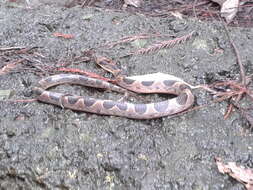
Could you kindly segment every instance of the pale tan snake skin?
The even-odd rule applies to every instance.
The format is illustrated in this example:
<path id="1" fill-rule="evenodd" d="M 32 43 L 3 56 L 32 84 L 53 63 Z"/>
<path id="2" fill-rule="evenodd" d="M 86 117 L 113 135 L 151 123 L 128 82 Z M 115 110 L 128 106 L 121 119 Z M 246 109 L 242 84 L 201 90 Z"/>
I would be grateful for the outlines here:
<path id="1" fill-rule="evenodd" d="M 51 76 L 41 79 L 33 90 L 39 101 L 64 107 L 69 109 L 105 115 L 113 115 L 136 119 L 152 119 L 172 115 L 183 111 L 191 107 L 194 102 L 194 97 L 191 91 L 191 86 L 182 80 L 174 76 L 160 73 L 130 77 L 126 77 L 122 76 L 117 78 L 117 86 L 102 80 L 91 78 L 85 76 L 73 74 L 60 74 Z M 177 97 L 163 101 L 145 104 L 138 104 L 127 102 L 99 99 L 81 96 L 71 95 L 49 91 L 48 88 L 65 83 L 76 84 L 95 88 L 106 89 L 122 93 L 124 93 L 128 90 L 138 93 L 164 93 L 177 95 Z"/>

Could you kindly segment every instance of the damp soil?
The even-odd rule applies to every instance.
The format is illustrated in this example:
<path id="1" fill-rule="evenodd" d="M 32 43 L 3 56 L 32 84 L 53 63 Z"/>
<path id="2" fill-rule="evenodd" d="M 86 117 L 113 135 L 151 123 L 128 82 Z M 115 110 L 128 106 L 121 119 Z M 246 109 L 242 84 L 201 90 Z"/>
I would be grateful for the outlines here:
<path id="1" fill-rule="evenodd" d="M 112 58 L 129 76 L 160 72 L 172 74 L 183 79 L 193 85 L 209 83 L 215 81 L 239 78 L 239 71 L 234 53 L 230 45 L 222 24 L 216 21 L 206 22 L 191 18 L 185 19 L 152 17 L 91 7 L 87 8 L 76 7 L 66 8 L 48 5 L 29 8 L 20 5 L 0 4 L 0 47 L 27 47 L 26 51 L 0 51 L 1 67 L 22 59 L 20 64 L 8 74 L 0 75 L 0 90 L 13 90 L 14 95 L 0 104 L 0 189 L 7 189 L 156 189 L 172 190 L 181 189 L 192 190 L 223 189 L 244 189 L 243 185 L 228 177 L 219 173 L 214 161 L 214 157 L 220 157 L 227 161 L 234 161 L 249 167 L 253 167 L 253 154 L 252 131 L 245 120 L 235 111 L 227 120 L 223 118 L 227 106 L 227 102 L 212 103 L 212 95 L 202 90 L 193 91 L 196 98 L 194 106 L 207 105 L 200 109 L 190 111 L 175 117 L 167 117 L 151 120 L 135 120 L 113 116 L 105 116 L 73 111 L 52 105 L 36 102 L 22 103 L 15 100 L 36 98 L 31 89 L 43 77 L 55 73 L 50 68 L 64 64 L 69 68 L 77 68 L 107 76 L 92 60 L 88 61 L 83 59 L 85 50 L 93 48 L 98 54 Z M 252 73 L 253 41 L 253 32 L 251 28 L 230 28 L 231 35 L 238 47 L 247 73 Z M 195 35 L 184 43 L 145 55 L 137 55 L 125 56 L 141 47 L 145 47 L 154 42 L 171 39 L 191 33 L 195 30 Z M 76 86 L 65 85 L 52 89 L 68 93 L 114 99 L 119 98 L 110 93 Z M 138 40 L 117 45 L 112 48 L 99 47 L 106 43 L 119 40 L 123 37 L 144 34 L 166 34 L 166 37 Z M 71 34 L 73 38 L 56 37 L 54 33 Z M 150 101 L 157 101 L 160 96 L 152 96 Z M 248 105 L 247 100 L 241 104 Z"/>

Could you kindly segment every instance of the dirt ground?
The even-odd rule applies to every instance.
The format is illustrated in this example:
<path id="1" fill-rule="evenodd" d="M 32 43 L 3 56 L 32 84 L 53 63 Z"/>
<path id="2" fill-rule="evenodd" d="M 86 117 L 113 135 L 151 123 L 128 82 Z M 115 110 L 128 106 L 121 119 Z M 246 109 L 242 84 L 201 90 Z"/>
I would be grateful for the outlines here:
<path id="1" fill-rule="evenodd" d="M 245 120 L 235 111 L 226 121 L 223 117 L 227 106 L 226 102 L 212 104 L 212 95 L 202 90 L 195 90 L 196 101 L 194 106 L 209 104 L 208 106 L 172 118 L 166 117 L 158 119 L 140 121 L 112 116 L 104 116 L 73 111 L 37 102 L 24 103 L 14 102 L 0 102 L 0 188 L 4 190 L 15 189 L 109 189 L 182 190 L 213 190 L 217 189 L 240 190 L 244 189 L 243 185 L 229 177 L 219 173 L 214 161 L 214 157 L 220 157 L 226 161 L 235 161 L 247 167 L 253 167 L 253 150 L 252 131 Z M 77 68 L 102 74 L 105 73 L 91 61 L 82 60 L 84 50 L 95 48 L 97 53 L 114 59 L 129 76 L 159 72 L 168 73 L 181 78 L 193 85 L 210 83 L 214 81 L 239 78 L 239 71 L 235 57 L 222 24 L 218 22 L 205 22 L 190 18 L 179 19 L 172 18 L 149 17 L 142 15 L 96 8 L 86 8 L 76 7 L 66 8 L 49 5 L 30 8 L 19 5 L 1 3 L 0 8 L 0 47 L 24 47 L 31 48 L 28 52 L 0 51 L 0 68 L 13 61 L 24 60 L 10 74 L 0 75 L 0 90 L 14 90 L 14 95 L 8 100 L 29 99 L 36 98 L 31 89 L 42 76 L 50 75 L 52 71 L 43 70 L 41 66 L 57 66 L 67 63 L 69 68 Z M 230 28 L 231 35 L 237 45 L 247 72 L 253 73 L 253 30 L 249 28 Z M 188 34 L 193 31 L 197 33 L 191 39 L 175 47 L 144 55 L 125 56 L 130 52 L 158 41 L 171 39 Z M 114 94 L 76 86 L 65 85 L 55 88 L 54 90 L 103 98 L 117 99 Z M 140 40 L 117 45 L 112 48 L 96 48 L 106 43 L 118 40 L 123 37 L 144 34 L 166 34 L 172 36 Z M 74 35 L 69 39 L 54 36 L 55 32 Z M 154 101 L 164 97 L 156 96 L 146 96 Z M 241 104 L 248 105 L 247 100 Z"/>

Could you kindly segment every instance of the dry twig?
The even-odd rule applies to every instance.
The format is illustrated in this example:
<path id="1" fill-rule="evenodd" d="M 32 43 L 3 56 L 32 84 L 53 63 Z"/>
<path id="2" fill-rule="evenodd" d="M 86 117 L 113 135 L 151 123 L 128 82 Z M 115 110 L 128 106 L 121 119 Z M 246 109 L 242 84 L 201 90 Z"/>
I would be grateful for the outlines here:
<path id="1" fill-rule="evenodd" d="M 243 86 L 247 85 L 246 84 L 246 79 L 245 70 L 241 60 L 241 57 L 237 47 L 236 46 L 229 33 L 229 31 L 226 23 L 223 22 L 225 30 L 231 44 L 231 46 L 232 46 L 236 56 L 238 65 L 239 65 L 240 71 L 241 81 Z"/>
<path id="2" fill-rule="evenodd" d="M 157 37 L 166 36 L 172 36 L 170 35 L 154 34 L 138 34 L 140 35 L 136 35 L 124 37 L 115 42 L 109 42 L 103 45 L 98 47 L 98 48 L 105 47 L 112 48 L 117 45 L 130 42 L 141 39 L 145 39 Z"/>
<path id="3" fill-rule="evenodd" d="M 25 47 L 2 47 L 1 46 L 0 51 L 4 51 L 15 50 L 25 49 Z"/>
<path id="4" fill-rule="evenodd" d="M 230 36 L 229 33 L 227 25 L 223 20 L 223 24 L 227 35 L 229 39 L 231 45 L 235 53 L 237 59 L 237 63 L 239 66 L 240 70 L 240 74 L 241 82 L 236 86 L 240 86 L 240 85 L 245 89 L 244 91 L 240 91 L 237 95 L 235 101 L 237 104 L 240 101 L 244 94 L 249 94 L 251 93 L 247 93 L 246 77 L 245 73 L 245 69 L 242 63 L 240 55 L 238 50 L 234 42 Z M 227 109 L 226 114 L 224 116 L 225 119 L 229 117 L 233 110 L 233 104 L 230 104 Z"/>
<path id="5" fill-rule="evenodd" d="M 18 64 L 22 63 L 25 59 L 21 59 L 7 64 L 2 68 L 0 70 L 0 75 L 8 74 L 10 72 L 15 68 L 16 68 Z"/>

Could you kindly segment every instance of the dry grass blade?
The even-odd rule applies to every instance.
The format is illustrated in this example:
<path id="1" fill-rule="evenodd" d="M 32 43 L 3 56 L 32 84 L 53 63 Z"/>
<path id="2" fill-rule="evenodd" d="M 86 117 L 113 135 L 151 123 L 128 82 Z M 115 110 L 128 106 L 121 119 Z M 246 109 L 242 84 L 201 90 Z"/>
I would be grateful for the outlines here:
<path id="1" fill-rule="evenodd" d="M 190 34 L 180 37 L 177 38 L 172 40 L 164 41 L 154 44 L 146 48 L 142 48 L 138 49 L 136 52 L 130 53 L 133 54 L 146 54 L 160 50 L 166 48 L 172 47 L 176 45 L 184 42 L 188 40 L 189 39 L 194 35 L 195 31 L 192 31 Z"/>
<path id="2" fill-rule="evenodd" d="M 0 51 L 4 51 L 15 50 L 25 49 L 25 47 L 0 47 Z"/>

